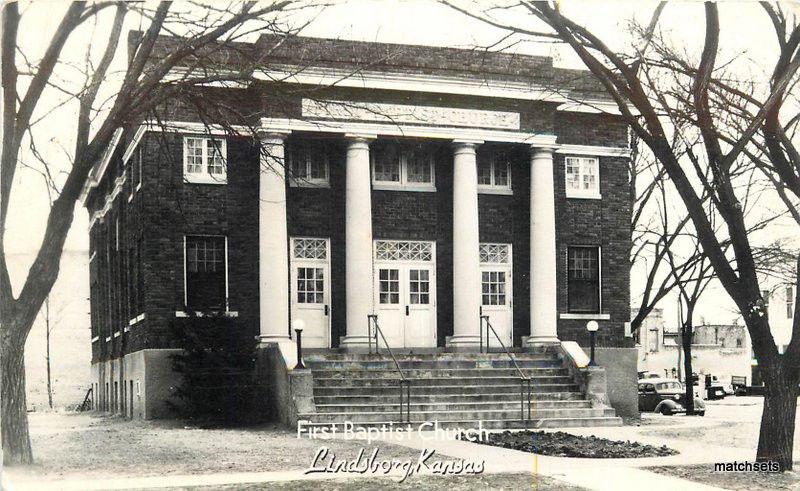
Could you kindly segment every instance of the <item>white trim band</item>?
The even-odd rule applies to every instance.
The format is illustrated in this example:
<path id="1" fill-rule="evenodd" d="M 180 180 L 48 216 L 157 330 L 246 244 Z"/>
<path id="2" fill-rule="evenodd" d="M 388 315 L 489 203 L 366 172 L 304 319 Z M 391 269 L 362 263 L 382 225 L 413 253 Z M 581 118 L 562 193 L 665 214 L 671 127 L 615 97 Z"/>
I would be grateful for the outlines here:
<path id="1" fill-rule="evenodd" d="M 559 316 L 560 319 L 571 320 L 610 320 L 610 314 L 606 313 L 560 313 Z"/>

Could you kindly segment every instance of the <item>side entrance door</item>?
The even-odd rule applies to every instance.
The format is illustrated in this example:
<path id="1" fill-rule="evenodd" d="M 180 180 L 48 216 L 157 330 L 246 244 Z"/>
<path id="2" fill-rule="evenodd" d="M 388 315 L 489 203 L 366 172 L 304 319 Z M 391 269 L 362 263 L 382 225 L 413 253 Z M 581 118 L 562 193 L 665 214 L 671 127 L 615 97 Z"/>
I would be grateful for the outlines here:
<path id="1" fill-rule="evenodd" d="M 497 339 L 498 335 L 505 346 L 510 348 L 513 344 L 512 266 L 511 244 L 480 244 L 481 296 L 481 314 L 489 317 L 490 323 L 497 335 L 489 331 L 489 346 L 499 348 L 500 344 Z"/>
<path id="2" fill-rule="evenodd" d="M 377 240 L 375 244 L 374 303 L 379 324 L 389 346 L 393 348 L 436 348 L 435 258 L 433 242 L 404 241 L 389 241 Z"/>
<path id="3" fill-rule="evenodd" d="M 291 238 L 291 263 L 290 267 L 291 283 L 291 320 L 302 319 L 305 324 L 302 336 L 302 343 L 304 347 L 315 348 L 330 348 L 330 265 L 329 242 L 327 238 Z"/>

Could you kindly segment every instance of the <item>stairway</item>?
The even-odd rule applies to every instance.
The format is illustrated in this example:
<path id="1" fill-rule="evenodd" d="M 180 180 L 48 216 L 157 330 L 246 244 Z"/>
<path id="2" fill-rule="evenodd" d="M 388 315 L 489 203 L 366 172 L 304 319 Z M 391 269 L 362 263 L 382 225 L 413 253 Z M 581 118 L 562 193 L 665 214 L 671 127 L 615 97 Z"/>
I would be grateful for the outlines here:
<path id="1" fill-rule="evenodd" d="M 588 426 L 614 426 L 622 423 L 610 407 L 595 407 L 586 399 L 556 353 L 514 353 L 517 363 L 526 376 L 531 377 L 531 420 L 521 421 L 520 380 L 519 374 L 506 353 L 486 354 L 438 353 L 434 354 L 396 354 L 397 359 L 406 378 L 410 380 L 410 419 L 411 423 L 438 422 L 440 428 L 476 428 L 479 420 L 486 429 L 527 427 L 540 428 Z M 399 375 L 389 354 L 373 355 L 344 353 L 306 354 L 305 365 L 312 371 L 315 412 L 299 413 L 299 419 L 308 421 L 303 426 L 332 426 L 352 422 L 355 427 L 379 426 L 400 421 L 400 400 Z"/>

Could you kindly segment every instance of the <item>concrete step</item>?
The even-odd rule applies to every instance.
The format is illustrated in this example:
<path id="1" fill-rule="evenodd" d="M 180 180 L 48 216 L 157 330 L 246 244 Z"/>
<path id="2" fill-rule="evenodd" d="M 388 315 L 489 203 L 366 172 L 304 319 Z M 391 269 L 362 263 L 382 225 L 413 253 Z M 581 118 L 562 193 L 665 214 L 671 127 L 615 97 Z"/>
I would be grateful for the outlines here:
<path id="1" fill-rule="evenodd" d="M 412 399 L 410 405 L 410 411 L 415 412 L 460 411 L 485 411 L 489 410 L 520 411 L 520 400 L 518 395 L 516 400 L 469 402 L 419 402 Z M 399 396 L 394 398 L 394 402 L 369 404 L 336 403 L 328 404 L 316 404 L 317 413 L 379 412 L 399 412 Z M 583 400 L 567 400 L 563 401 L 532 401 L 532 412 L 544 409 L 580 409 L 591 408 L 591 402 Z"/>
<path id="2" fill-rule="evenodd" d="M 507 377 L 518 377 L 518 371 L 513 368 L 405 368 L 401 371 L 406 377 L 414 380 L 440 377 L 447 378 L 469 377 L 474 378 L 494 377 L 498 376 Z M 355 378 L 388 378 L 395 379 L 399 377 L 396 369 L 316 369 L 312 371 L 315 378 L 342 378 L 346 379 Z M 533 377 L 550 376 L 569 376 L 568 370 L 563 368 L 540 368 L 520 368 L 524 375 Z"/>
<path id="3" fill-rule="evenodd" d="M 454 395 L 468 393 L 486 394 L 491 393 L 514 393 L 519 394 L 520 385 L 518 380 L 513 380 L 508 384 L 488 384 L 474 385 L 475 382 L 482 382 L 472 379 L 473 385 L 462 384 L 454 385 L 418 385 L 411 383 L 411 396 L 423 394 L 443 394 Z M 353 395 L 369 395 L 398 394 L 400 390 L 396 382 L 392 384 L 360 385 L 333 385 L 313 388 L 314 396 Z M 538 384 L 532 387 L 533 392 L 579 392 L 578 386 L 568 379 L 570 383 Z"/>
<path id="4" fill-rule="evenodd" d="M 429 394 L 421 394 L 412 390 L 411 397 L 412 403 L 484 402 L 519 401 L 520 394 L 518 389 L 513 392 L 499 393 L 495 392 L 444 394 L 437 393 Z M 397 403 L 399 395 L 399 389 L 392 392 L 381 394 L 368 394 L 364 395 L 354 394 L 314 395 L 315 404 L 350 404 L 354 405 L 367 404 L 390 404 Z M 583 395 L 579 392 L 531 392 L 531 399 L 537 401 L 552 401 L 583 400 Z"/>
<path id="5" fill-rule="evenodd" d="M 410 422 L 422 422 L 452 419 L 463 421 L 499 420 L 506 419 L 520 419 L 521 412 L 519 406 L 515 409 L 491 410 L 459 410 L 437 411 L 410 411 Z M 395 418 L 387 417 L 390 413 L 386 411 L 367 412 L 305 413 L 300 413 L 298 418 L 316 423 L 334 423 L 346 421 L 377 422 L 399 418 L 399 409 L 394 413 Z M 614 409 L 585 408 L 543 409 L 531 407 L 531 418 L 538 419 L 558 418 L 562 419 L 608 417 L 615 417 Z M 524 413 L 527 415 L 527 408 Z"/>
<path id="6" fill-rule="evenodd" d="M 520 380 L 518 376 L 491 376 L 471 377 L 445 376 L 415 378 L 411 379 L 412 390 L 417 387 L 447 385 L 471 385 L 477 382 L 487 386 L 502 385 L 520 385 Z M 394 386 L 398 384 L 399 377 L 391 378 L 383 378 L 373 377 L 367 372 L 359 372 L 359 375 L 369 375 L 365 377 L 342 377 L 328 378 L 314 376 L 313 380 L 314 388 L 333 387 L 342 385 L 371 387 Z M 568 384 L 572 382 L 572 378 L 565 375 L 559 376 L 535 376 L 530 378 L 532 387 L 551 384 Z"/>
<path id="7" fill-rule="evenodd" d="M 511 361 L 506 353 L 448 353 L 417 353 L 411 354 L 395 353 L 395 357 L 399 362 L 408 361 Z M 388 353 L 384 352 L 379 354 L 351 353 L 303 353 L 304 362 L 334 361 L 377 362 L 384 361 L 393 362 L 391 357 Z M 553 353 L 533 353 L 522 352 L 512 354 L 518 362 L 524 360 L 532 361 L 541 360 L 546 361 L 559 360 L 558 355 Z"/>
<path id="8" fill-rule="evenodd" d="M 514 369 L 514 364 L 509 360 L 453 360 L 449 361 L 435 360 L 397 360 L 402 370 L 415 369 L 479 369 L 483 368 Z M 371 370 L 376 369 L 397 370 L 393 361 L 349 361 L 327 360 L 311 361 L 304 359 L 305 367 L 315 370 Z M 518 360 L 516 365 L 523 369 L 550 368 L 561 368 L 563 363 L 559 360 Z"/>
<path id="9" fill-rule="evenodd" d="M 357 421 L 326 423 L 303 422 L 304 431 L 310 432 L 316 428 L 328 430 L 335 427 L 340 434 L 345 429 L 346 425 L 357 434 L 359 429 L 364 428 L 388 429 L 392 431 L 399 429 L 403 431 L 429 431 L 434 430 L 434 423 L 438 429 L 451 431 L 483 428 L 489 430 L 495 429 L 552 428 L 622 426 L 622 418 L 614 417 L 555 418 L 541 418 L 522 421 L 517 414 L 516 419 L 470 420 L 444 419 L 424 423 L 401 423 L 396 419 L 369 422 Z"/>

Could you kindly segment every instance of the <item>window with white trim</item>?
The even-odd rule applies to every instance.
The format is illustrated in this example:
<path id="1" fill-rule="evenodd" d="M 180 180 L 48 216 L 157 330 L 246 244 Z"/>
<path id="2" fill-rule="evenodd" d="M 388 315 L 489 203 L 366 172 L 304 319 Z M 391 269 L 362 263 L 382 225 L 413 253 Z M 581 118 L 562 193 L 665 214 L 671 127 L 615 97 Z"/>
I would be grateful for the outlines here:
<path id="1" fill-rule="evenodd" d="M 295 142 L 290 148 L 289 159 L 289 169 L 290 185 L 304 187 L 325 187 L 329 186 L 329 159 L 325 148 L 320 142 L 308 141 Z"/>
<path id="2" fill-rule="evenodd" d="M 786 297 L 786 313 L 787 319 L 792 319 L 794 316 L 794 304 L 795 298 L 793 285 L 786 285 L 785 293 Z"/>
<path id="3" fill-rule="evenodd" d="M 600 313 L 600 265 L 599 248 L 592 246 L 569 246 L 567 253 L 567 262 L 568 276 L 567 295 L 568 313 Z"/>
<path id="4" fill-rule="evenodd" d="M 599 159 L 595 157 L 587 157 L 567 156 L 565 159 L 565 182 L 566 196 L 569 198 L 600 198 L 599 173 Z"/>
<path id="5" fill-rule="evenodd" d="M 225 184 L 227 180 L 227 157 L 226 140 L 219 138 L 185 136 L 183 142 L 183 168 L 185 181 L 193 183 L 212 184 Z"/>
<path id="6" fill-rule="evenodd" d="M 372 179 L 375 189 L 392 189 L 396 188 L 406 190 L 435 191 L 434 160 L 433 150 L 430 146 L 421 144 L 409 144 L 403 145 L 392 142 L 381 142 L 375 144 L 371 150 L 372 166 Z"/>
<path id="7" fill-rule="evenodd" d="M 490 193 L 494 192 L 511 194 L 511 187 L 510 160 L 506 152 L 496 148 L 487 147 L 487 150 L 481 149 L 477 152 L 477 169 L 478 191 Z"/>
<path id="8" fill-rule="evenodd" d="M 195 311 L 217 311 L 226 309 L 227 297 L 227 289 L 226 238 L 222 236 L 185 236 L 185 277 L 187 309 Z"/>

